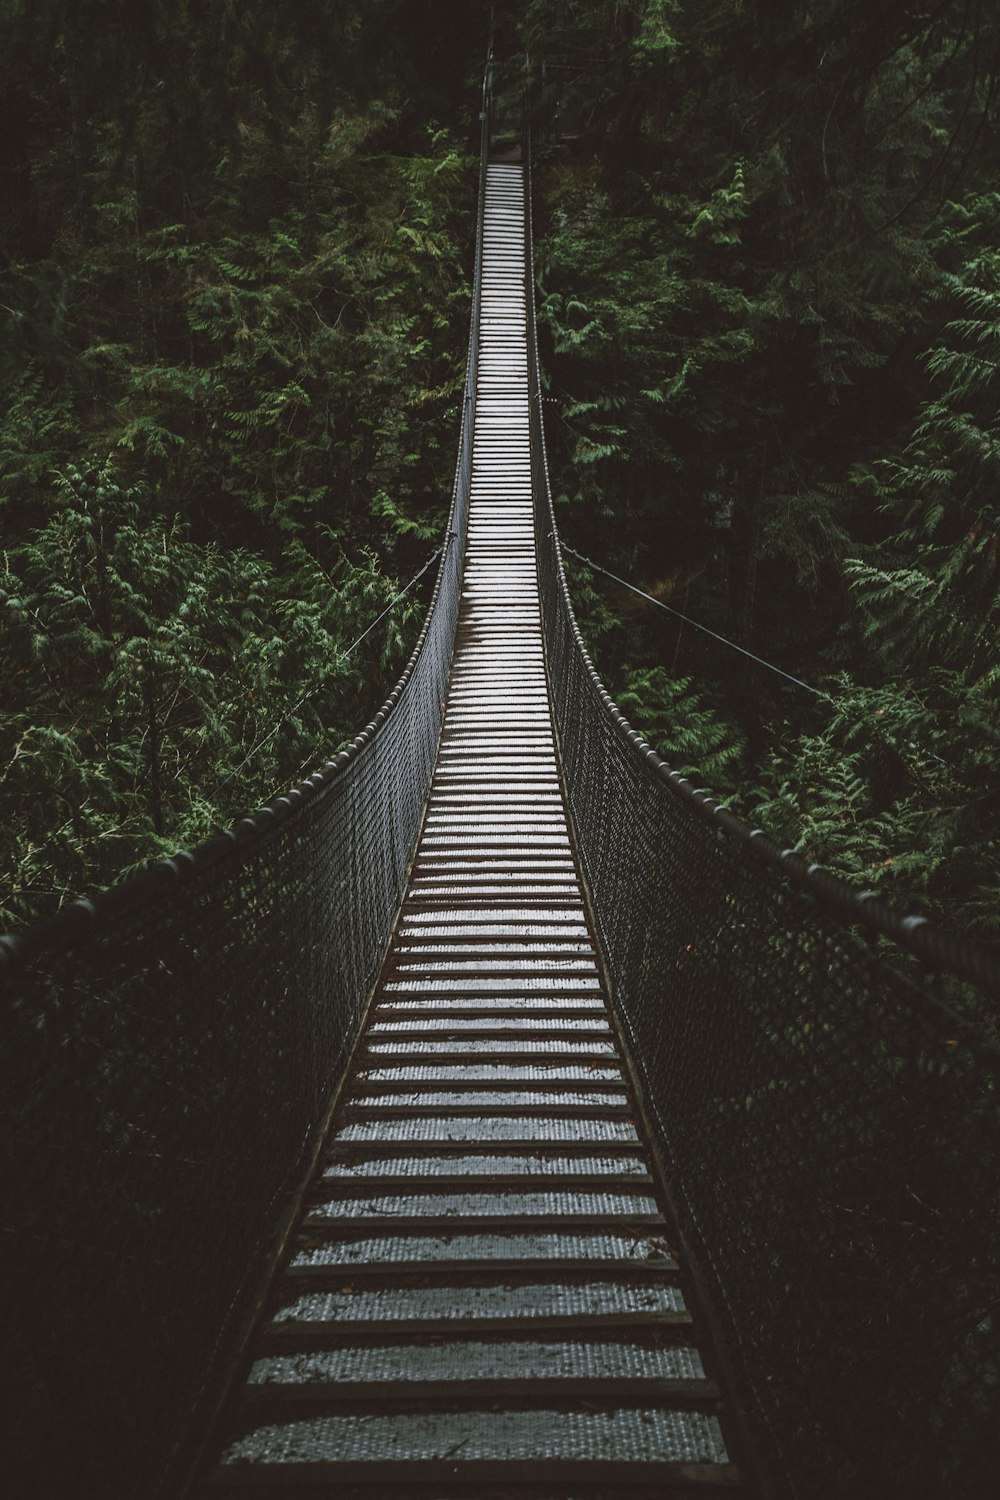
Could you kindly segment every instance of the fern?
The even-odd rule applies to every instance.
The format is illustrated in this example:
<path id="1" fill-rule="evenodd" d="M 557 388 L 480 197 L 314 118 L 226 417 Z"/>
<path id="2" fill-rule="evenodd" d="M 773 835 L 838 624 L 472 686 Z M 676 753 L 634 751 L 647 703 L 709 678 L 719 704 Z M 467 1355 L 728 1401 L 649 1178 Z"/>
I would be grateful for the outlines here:
<path id="1" fill-rule="evenodd" d="M 663 666 L 641 667 L 626 666 L 623 672 L 622 685 L 617 696 L 618 705 L 677 771 L 700 778 L 713 789 L 726 790 L 734 785 L 734 773 L 738 770 L 746 751 L 745 739 L 733 722 L 708 705 L 690 677 L 672 677 Z"/>

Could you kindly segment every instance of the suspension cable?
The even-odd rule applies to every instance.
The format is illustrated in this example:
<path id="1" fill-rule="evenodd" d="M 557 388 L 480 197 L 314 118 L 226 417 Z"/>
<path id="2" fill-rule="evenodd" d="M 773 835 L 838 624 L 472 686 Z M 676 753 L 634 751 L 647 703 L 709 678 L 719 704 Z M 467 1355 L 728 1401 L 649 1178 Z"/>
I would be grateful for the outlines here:
<path id="1" fill-rule="evenodd" d="M 340 665 L 367 637 L 395 607 L 428 570 L 450 543 L 453 533 L 449 533 L 445 540 L 434 550 L 421 567 L 354 641 L 342 651 L 298 701 L 290 706 L 272 728 L 249 749 L 244 757 L 215 788 L 210 798 L 213 802 L 223 790 L 261 749 L 273 739 L 291 716 L 317 693 L 336 666 Z"/>
<path id="2" fill-rule="evenodd" d="M 831 694 L 816 688 L 722 636 L 635 586 L 626 580 L 605 569 L 574 549 L 557 537 L 560 547 L 566 552 L 595 571 L 613 580 L 632 592 L 760 665 L 832 705 L 839 714 L 843 714 L 843 706 Z M 926 755 L 957 775 L 957 771 L 953 764 L 927 748 Z M 910 750 L 917 751 L 917 745 L 911 739 L 908 743 Z"/>
<path id="3" fill-rule="evenodd" d="M 814 687 L 689 617 L 639 588 L 628 581 L 602 567 L 557 538 L 562 550 L 586 565 L 595 572 L 602 574 L 639 596 L 737 652 L 817 697 L 839 706 L 830 694 Z"/>

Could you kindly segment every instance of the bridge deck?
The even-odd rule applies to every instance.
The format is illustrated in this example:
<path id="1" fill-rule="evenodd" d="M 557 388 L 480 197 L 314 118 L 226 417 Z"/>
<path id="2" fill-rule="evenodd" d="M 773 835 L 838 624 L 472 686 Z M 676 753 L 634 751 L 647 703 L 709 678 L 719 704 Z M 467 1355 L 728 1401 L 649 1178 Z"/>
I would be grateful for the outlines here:
<path id="1" fill-rule="evenodd" d="M 207 1487 L 273 1494 L 382 1495 L 680 1495 L 740 1487 L 721 1432 L 718 1390 L 703 1369 L 596 960 L 563 806 L 548 700 L 535 572 L 530 479 L 522 169 L 493 163 L 487 177 L 480 351 L 467 569 L 446 717 L 426 818 L 400 920 L 309 1205 L 253 1349 L 252 1364 Z"/>

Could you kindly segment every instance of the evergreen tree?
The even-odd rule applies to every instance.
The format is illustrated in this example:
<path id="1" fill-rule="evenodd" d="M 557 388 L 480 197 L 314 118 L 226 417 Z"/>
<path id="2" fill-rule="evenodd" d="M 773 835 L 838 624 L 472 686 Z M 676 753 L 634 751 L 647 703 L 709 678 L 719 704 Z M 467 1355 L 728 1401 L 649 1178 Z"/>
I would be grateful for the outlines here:
<path id="1" fill-rule="evenodd" d="M 3 168 L 13 210 L 0 231 L 5 339 L 0 357 L 9 415 L 0 439 L 0 519 L 7 548 L 0 597 L 0 655 L 10 684 L 0 709 L 0 791 L 4 816 L 0 922 L 22 922 L 252 808 L 327 758 L 378 706 L 415 637 L 422 597 L 409 598 L 349 659 L 343 653 L 426 558 L 448 512 L 466 345 L 474 212 L 477 85 L 485 36 L 478 6 L 444 31 L 417 0 L 352 3 L 127 6 L 120 0 L 49 1 L 40 7 L 9 0 L 1 65 L 8 131 Z M 246 757 L 277 723 L 282 731 Z"/>
<path id="2" fill-rule="evenodd" d="M 582 591 L 578 599 L 608 684 L 668 755 L 719 765 L 709 708 L 742 753 L 717 771 L 720 789 L 735 780 L 739 805 L 797 845 L 867 880 L 896 880 L 905 899 L 918 892 L 952 920 L 984 920 L 996 893 L 985 767 L 991 756 L 995 523 L 989 508 L 992 428 L 986 387 L 978 407 L 967 396 L 989 363 L 992 280 L 966 276 L 962 265 L 985 255 L 1000 38 L 998 20 L 985 5 L 881 5 L 835 0 L 705 6 L 644 0 L 613 6 L 534 0 L 524 25 L 537 75 L 536 132 L 547 142 L 537 175 L 546 211 L 538 254 L 553 477 L 567 538 L 650 593 L 833 695 L 836 706 L 802 693 L 650 606 L 628 606 Z M 683 735 L 683 694 L 670 706 L 665 681 L 693 681 L 691 724 L 703 723 L 701 751 Z M 940 335 L 942 294 L 965 301 L 946 351 Z M 950 382 L 950 394 L 928 398 L 928 379 Z M 951 715 L 980 724 L 967 742 Z"/>

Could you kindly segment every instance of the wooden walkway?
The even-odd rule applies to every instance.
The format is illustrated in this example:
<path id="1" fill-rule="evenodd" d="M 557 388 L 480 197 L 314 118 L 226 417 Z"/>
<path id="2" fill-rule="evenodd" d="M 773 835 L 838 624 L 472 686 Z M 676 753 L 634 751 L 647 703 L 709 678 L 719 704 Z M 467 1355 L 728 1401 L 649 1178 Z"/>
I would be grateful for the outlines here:
<path id="1" fill-rule="evenodd" d="M 444 730 L 424 826 L 401 918 L 317 1177 L 204 1489 L 350 1497 L 677 1496 L 740 1489 L 739 1473 L 728 1459 L 717 1387 L 706 1377 L 602 984 L 567 827 L 549 710 L 535 574 L 529 451 L 522 168 L 500 163 L 489 166 L 484 234 L 482 323 L 466 580 Z"/>

